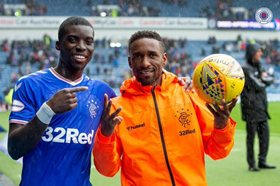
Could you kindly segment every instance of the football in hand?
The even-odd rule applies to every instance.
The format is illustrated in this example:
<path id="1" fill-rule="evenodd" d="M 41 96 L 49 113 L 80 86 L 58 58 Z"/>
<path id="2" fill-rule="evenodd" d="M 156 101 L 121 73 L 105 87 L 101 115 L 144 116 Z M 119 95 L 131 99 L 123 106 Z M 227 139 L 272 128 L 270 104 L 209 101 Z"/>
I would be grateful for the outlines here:
<path id="1" fill-rule="evenodd" d="M 244 75 L 242 68 L 238 62 L 232 57 L 228 55 L 224 54 L 214 54 L 206 57 L 201 60 L 198 64 L 194 71 L 193 76 L 193 86 L 199 96 L 205 101 L 211 104 L 214 100 L 218 105 L 222 104 L 221 100 L 225 99 L 226 103 L 231 101 L 240 95 L 244 87 L 245 80 Z"/>

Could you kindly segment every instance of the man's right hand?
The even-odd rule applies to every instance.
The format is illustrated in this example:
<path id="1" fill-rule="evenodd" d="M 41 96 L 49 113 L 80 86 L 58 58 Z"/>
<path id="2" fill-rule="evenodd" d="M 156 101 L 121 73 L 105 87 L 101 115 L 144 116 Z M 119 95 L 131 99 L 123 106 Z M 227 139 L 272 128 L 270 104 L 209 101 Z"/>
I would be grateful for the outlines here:
<path id="1" fill-rule="evenodd" d="M 84 91 L 88 90 L 88 87 L 76 87 L 72 88 L 66 88 L 59 91 L 45 103 L 57 114 L 61 114 L 72 110 L 77 107 L 78 104 L 77 103 L 78 100 L 75 93 L 77 92 Z"/>
<path id="2" fill-rule="evenodd" d="M 179 84 L 182 86 L 184 86 L 184 91 L 190 92 L 193 88 L 193 82 L 190 76 L 185 76 L 187 77 L 178 77 Z"/>
<path id="3" fill-rule="evenodd" d="M 117 116 L 122 109 L 122 107 L 120 107 L 114 112 L 110 115 L 110 112 L 112 104 L 112 100 L 109 100 L 108 102 L 108 97 L 106 93 L 104 96 L 104 108 L 101 121 L 101 133 L 106 137 L 110 137 L 113 133 L 115 129 L 116 124 L 120 124 L 121 123 L 123 119 L 121 116 Z"/>

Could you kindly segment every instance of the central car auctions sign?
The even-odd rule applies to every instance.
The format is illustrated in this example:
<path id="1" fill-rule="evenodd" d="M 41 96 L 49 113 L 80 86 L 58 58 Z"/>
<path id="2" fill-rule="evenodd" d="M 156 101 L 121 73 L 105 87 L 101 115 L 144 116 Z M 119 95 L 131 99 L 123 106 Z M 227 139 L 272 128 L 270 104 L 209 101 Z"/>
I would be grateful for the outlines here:
<path id="1" fill-rule="evenodd" d="M 155 28 L 160 29 L 158 28 L 165 29 L 207 29 L 207 18 L 172 18 L 160 17 L 162 18 L 154 17 L 145 18 L 133 17 L 119 17 L 115 18 L 109 17 L 85 17 L 93 26 L 95 28 Z M 36 29 L 45 28 L 58 28 L 59 26 L 67 17 L 24 17 L 20 17 L 0 16 L 0 29 L 11 28 L 38 28 Z"/>

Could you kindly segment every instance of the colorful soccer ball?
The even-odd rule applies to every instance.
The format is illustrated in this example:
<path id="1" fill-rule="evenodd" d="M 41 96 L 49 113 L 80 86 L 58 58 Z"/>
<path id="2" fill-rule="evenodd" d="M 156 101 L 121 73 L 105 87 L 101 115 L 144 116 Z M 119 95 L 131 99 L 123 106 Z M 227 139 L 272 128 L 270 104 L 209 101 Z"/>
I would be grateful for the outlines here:
<path id="1" fill-rule="evenodd" d="M 221 100 L 224 98 L 227 103 L 231 101 L 240 95 L 244 87 L 245 79 L 243 71 L 239 63 L 232 57 L 228 55 L 224 54 L 214 54 L 208 56 L 201 60 L 195 69 L 193 75 L 193 86 L 200 97 L 204 100 L 209 103 L 215 102 L 220 105 L 222 104 Z"/>

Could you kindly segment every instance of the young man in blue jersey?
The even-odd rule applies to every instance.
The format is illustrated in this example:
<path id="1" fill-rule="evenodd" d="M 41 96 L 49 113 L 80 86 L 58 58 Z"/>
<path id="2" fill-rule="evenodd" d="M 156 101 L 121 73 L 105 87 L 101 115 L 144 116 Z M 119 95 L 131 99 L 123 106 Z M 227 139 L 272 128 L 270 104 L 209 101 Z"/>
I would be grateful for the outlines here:
<path id="1" fill-rule="evenodd" d="M 56 43 L 56 49 L 60 51 L 60 57 L 58 65 L 54 68 L 39 71 L 23 77 L 18 81 L 14 88 L 12 109 L 9 120 L 10 124 L 8 142 L 8 149 L 10 156 L 14 159 L 18 159 L 23 156 L 23 164 L 21 186 L 60 186 L 64 185 L 73 186 L 87 186 L 91 185 L 90 180 L 91 153 L 93 146 L 93 140 L 98 127 L 103 110 L 104 100 L 105 93 L 110 98 L 116 96 L 113 90 L 105 83 L 101 81 L 91 79 L 83 74 L 83 70 L 90 61 L 94 50 L 94 31 L 92 25 L 85 19 L 81 17 L 69 17 L 59 27 L 58 40 Z"/>

